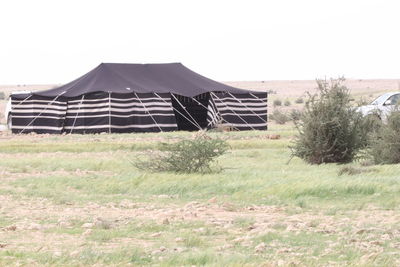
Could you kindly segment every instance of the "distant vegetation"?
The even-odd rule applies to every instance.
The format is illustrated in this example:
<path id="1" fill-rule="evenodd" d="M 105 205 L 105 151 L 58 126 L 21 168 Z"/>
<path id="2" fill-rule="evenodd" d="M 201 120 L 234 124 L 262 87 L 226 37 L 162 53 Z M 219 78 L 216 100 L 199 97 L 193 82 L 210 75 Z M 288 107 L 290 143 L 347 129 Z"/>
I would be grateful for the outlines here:
<path id="1" fill-rule="evenodd" d="M 278 124 L 284 124 L 289 121 L 290 121 L 290 117 L 284 112 L 279 109 L 274 109 L 273 113 L 270 116 L 270 120 L 272 120 L 276 122 Z"/>
<path id="2" fill-rule="evenodd" d="M 278 106 L 282 106 L 282 101 L 280 99 L 276 99 L 273 101 L 273 105 L 274 107 Z"/>
<path id="3" fill-rule="evenodd" d="M 303 98 L 300 97 L 296 99 L 295 102 L 296 104 L 300 104 L 304 103 L 304 102 Z"/>

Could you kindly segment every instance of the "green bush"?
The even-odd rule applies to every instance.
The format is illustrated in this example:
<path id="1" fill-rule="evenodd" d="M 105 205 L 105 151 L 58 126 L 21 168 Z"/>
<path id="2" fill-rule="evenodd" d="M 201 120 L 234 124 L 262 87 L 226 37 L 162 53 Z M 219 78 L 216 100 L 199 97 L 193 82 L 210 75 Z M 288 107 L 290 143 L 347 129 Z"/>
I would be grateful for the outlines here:
<path id="1" fill-rule="evenodd" d="M 147 171 L 158 172 L 195 173 L 206 173 L 212 171 L 211 165 L 215 160 L 218 157 L 226 153 L 229 147 L 226 141 L 218 138 L 213 139 L 204 134 L 200 134 L 193 139 L 186 139 L 173 143 L 160 143 L 157 151 L 148 151 L 145 158 L 134 162 L 134 165 L 141 170 Z"/>
<path id="2" fill-rule="evenodd" d="M 300 120 L 301 118 L 302 112 L 300 110 L 296 109 L 292 109 L 289 115 L 291 120 L 296 121 Z"/>
<path id="3" fill-rule="evenodd" d="M 371 141 L 370 152 L 371 157 L 372 155 L 373 161 L 377 164 L 395 164 L 400 163 L 400 110 L 395 111 L 391 112 L 387 119 L 387 123 L 380 126 L 373 137 Z"/>
<path id="4" fill-rule="evenodd" d="M 285 100 L 284 102 L 284 106 L 290 106 L 291 104 L 291 102 L 289 100 Z"/>
<path id="5" fill-rule="evenodd" d="M 290 121 L 290 117 L 280 110 L 279 109 L 275 109 L 271 115 L 270 114 L 270 119 L 275 121 L 278 124 L 284 124 L 289 121 Z"/>
<path id="6" fill-rule="evenodd" d="M 309 99 L 306 102 L 300 121 L 296 122 L 298 133 L 291 147 L 292 155 L 301 158 L 310 164 L 333 163 L 345 163 L 350 162 L 354 159 L 356 155 L 365 145 L 366 136 L 367 132 L 363 130 L 364 121 L 361 115 L 350 105 L 350 98 L 349 89 L 343 85 L 344 78 L 329 81 L 323 80 L 317 80 L 318 88 L 318 93 L 314 95 L 309 95 Z"/>
<path id="7" fill-rule="evenodd" d="M 277 106 L 281 106 L 282 105 L 282 101 L 279 99 L 275 99 L 273 102 L 273 106 L 276 107 Z"/>
<path id="8" fill-rule="evenodd" d="M 4 92 L 0 92 L 0 100 L 4 100 L 6 97 L 5 93 Z"/>
<path id="9" fill-rule="evenodd" d="M 300 104 L 304 103 L 304 102 L 303 98 L 300 97 L 296 99 L 295 102 L 295 103 Z"/>

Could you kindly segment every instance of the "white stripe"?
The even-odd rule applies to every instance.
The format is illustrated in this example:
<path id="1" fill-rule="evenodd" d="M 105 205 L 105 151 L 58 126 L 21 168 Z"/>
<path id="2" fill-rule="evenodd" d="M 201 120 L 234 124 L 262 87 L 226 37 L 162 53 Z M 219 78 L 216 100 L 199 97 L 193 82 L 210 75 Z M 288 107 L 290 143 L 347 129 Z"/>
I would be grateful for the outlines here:
<path id="1" fill-rule="evenodd" d="M 128 115 L 111 115 L 113 117 L 121 118 L 140 117 L 148 117 L 148 115 L 146 114 L 132 114 Z M 102 114 L 104 115 L 84 116 L 86 115 L 76 116 L 80 119 L 83 118 L 91 118 L 106 117 L 110 116 L 107 114 Z M 172 113 L 166 114 L 156 113 L 152 113 L 153 116 L 160 116 L 171 117 L 175 115 Z M 64 117 L 44 116 L 40 116 L 40 118 L 44 118 L 55 119 L 59 120 L 60 119 L 64 119 Z M 27 115 L 29 116 L 13 116 L 13 118 L 33 118 L 37 116 L 33 116 Z M 74 116 L 66 116 L 65 118 L 71 119 L 76 117 L 74 114 Z"/>
<path id="2" fill-rule="evenodd" d="M 261 116 L 265 116 L 268 114 L 266 113 L 260 113 L 256 115 L 253 113 L 247 113 L 245 114 L 239 114 L 238 115 L 243 116 L 252 116 L 256 117 Z M 237 114 L 228 112 L 224 112 L 220 114 L 223 115 L 233 115 L 237 116 L 237 115 Z"/>
<path id="3" fill-rule="evenodd" d="M 123 109 L 111 108 L 111 111 L 114 112 L 125 112 L 140 111 L 145 112 L 147 111 L 143 108 L 129 108 Z M 107 108 L 91 109 L 81 109 L 80 112 L 85 113 L 104 112 L 108 112 L 109 110 L 108 106 Z M 149 108 L 147 109 L 152 111 L 154 110 L 163 111 L 171 111 L 173 110 L 169 107 L 170 108 Z M 71 113 L 75 113 L 77 112 L 73 112 L 73 110 L 67 110 L 66 114 Z"/>
<path id="4" fill-rule="evenodd" d="M 111 128 L 123 129 L 126 128 L 150 128 L 157 127 L 157 125 L 156 124 L 152 124 L 138 125 L 130 124 L 132 125 L 121 125 L 123 126 L 117 125 L 111 125 Z M 109 127 L 108 123 L 107 125 L 101 125 L 83 126 L 75 126 L 74 129 L 89 129 L 104 128 L 108 129 Z M 177 127 L 177 124 L 159 124 L 160 126 L 165 127 Z M 65 126 L 64 129 L 70 129 L 73 127 L 71 126 Z"/>
<path id="5" fill-rule="evenodd" d="M 148 114 L 138 114 L 122 115 L 118 115 L 112 114 L 111 117 L 122 118 L 139 117 L 148 117 Z M 76 117 L 79 118 L 94 118 L 103 117 L 107 117 L 110 115 L 106 114 L 100 114 L 102 115 L 97 115 L 89 116 L 83 115 Z M 152 113 L 153 116 L 159 116 L 172 117 L 175 115 L 172 113 L 166 114 L 156 113 Z M 75 116 L 66 116 L 66 118 L 75 118 Z"/>
<path id="6" fill-rule="evenodd" d="M 222 102 L 217 100 L 216 102 L 217 106 L 219 104 L 225 103 L 229 105 L 240 106 L 246 105 L 246 106 L 250 107 L 267 106 L 267 103 L 260 103 L 248 102 L 242 101 L 242 103 L 240 103 L 237 101 L 224 101 Z"/>
<path id="7" fill-rule="evenodd" d="M 138 99 L 136 98 L 119 98 L 111 97 L 111 100 L 122 101 L 131 101 L 133 100 L 138 101 Z M 85 99 L 84 102 L 88 102 L 103 101 L 107 101 L 108 103 L 108 96 L 107 98 L 95 99 Z M 139 98 L 143 101 L 152 100 L 159 100 L 159 98 L 151 97 L 147 97 L 145 98 Z M 79 103 L 80 100 L 71 100 L 67 102 L 70 103 Z M 161 98 L 167 101 L 169 100 L 170 102 L 170 98 Z"/>
<path id="8" fill-rule="evenodd" d="M 260 127 L 267 126 L 267 123 L 260 123 L 254 124 L 246 123 L 248 124 L 242 123 L 224 123 L 224 125 L 226 125 L 236 127 Z"/>
<path id="9" fill-rule="evenodd" d="M 142 107 L 142 105 L 135 103 L 116 103 L 111 102 L 111 106 L 122 107 L 129 107 L 131 106 Z M 81 107 L 82 108 L 98 107 L 107 106 L 108 108 L 109 104 L 107 103 L 98 103 L 96 104 L 82 104 Z M 161 102 L 157 103 L 152 102 L 145 106 L 171 106 L 171 104 L 169 103 L 165 103 Z M 79 107 L 79 103 L 78 105 L 68 105 L 68 109 L 72 109 L 77 108 Z"/>
<path id="10" fill-rule="evenodd" d="M 40 116 L 40 118 L 46 118 L 60 120 L 60 119 L 64 119 L 64 117 L 62 116 L 58 117 L 50 116 Z M 37 116 L 12 116 L 13 120 L 15 118 L 34 118 Z"/>
<path id="11" fill-rule="evenodd" d="M 63 111 L 49 110 L 48 108 L 45 112 L 41 112 L 44 110 L 42 109 L 27 109 L 25 110 L 12 110 L 12 114 L 19 113 L 41 113 L 39 112 L 45 113 L 49 113 L 58 114 L 62 115 L 66 113 L 65 110 Z"/>
<path id="12" fill-rule="evenodd" d="M 26 105 L 24 104 L 14 108 L 13 110 L 16 109 L 31 109 L 38 108 L 42 109 L 46 107 L 48 108 L 60 110 L 66 110 L 67 106 L 66 105 L 62 106 L 44 105 L 34 105 L 30 104 Z"/>
<path id="13" fill-rule="evenodd" d="M 256 102 L 265 101 L 265 102 L 269 99 L 267 98 L 256 98 L 258 99 L 252 98 L 237 98 L 240 99 L 242 101 L 249 101 L 251 102 L 258 101 Z M 235 98 L 229 97 L 218 97 L 217 101 L 218 100 L 224 100 L 222 101 L 228 100 L 232 100 Z"/>
<path id="14" fill-rule="evenodd" d="M 217 106 L 218 110 L 221 111 L 229 110 L 242 111 L 248 111 L 248 109 L 246 108 L 231 107 L 231 106 L 225 108 Z M 267 108 L 252 108 L 252 110 L 257 111 L 267 111 Z"/>
<path id="15" fill-rule="evenodd" d="M 23 103 L 39 102 L 44 103 L 49 103 L 52 101 L 50 100 L 36 100 L 32 99 L 34 100 L 27 100 Z M 53 104 L 67 105 L 66 104 L 66 102 L 54 101 Z M 12 100 L 12 104 L 20 104 L 18 103 L 23 101 L 21 100 L 22 101 L 18 100 Z"/>
<path id="16" fill-rule="evenodd" d="M 13 125 L 12 128 L 15 129 L 29 129 L 34 130 L 38 129 L 51 130 L 56 130 L 58 131 L 62 129 L 62 127 L 58 127 L 44 126 L 37 125 L 25 126 L 21 126 Z"/>

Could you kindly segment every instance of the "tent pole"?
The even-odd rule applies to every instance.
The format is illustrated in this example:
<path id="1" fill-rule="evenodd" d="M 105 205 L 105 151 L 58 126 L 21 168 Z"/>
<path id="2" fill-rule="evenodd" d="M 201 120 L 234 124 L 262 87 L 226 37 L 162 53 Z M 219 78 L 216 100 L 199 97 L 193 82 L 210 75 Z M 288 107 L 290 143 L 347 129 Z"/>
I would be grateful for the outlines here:
<path id="1" fill-rule="evenodd" d="M 67 92 L 65 91 L 63 92 L 58 95 L 49 103 L 47 105 L 36 117 L 32 119 L 30 123 L 26 126 L 24 127 L 20 133 L 23 133 L 25 129 L 31 125 L 44 111 L 46 111 L 49 106 L 50 105 L 58 99 L 58 97 Z"/>
<path id="2" fill-rule="evenodd" d="M 179 104 L 182 108 L 190 117 L 197 126 L 199 130 L 203 130 L 196 120 L 193 117 L 186 109 L 186 106 L 185 108 L 179 100 L 178 100 L 174 94 L 171 94 L 174 98 Z"/>
<path id="3" fill-rule="evenodd" d="M 209 92 L 215 97 L 229 109 L 239 118 L 248 126 L 253 130 L 254 130 L 256 129 L 249 124 L 239 115 L 232 109 L 226 104 L 217 96 L 212 92 Z"/>
<path id="4" fill-rule="evenodd" d="M 145 110 L 150 116 L 158 128 L 159 128 L 160 132 L 163 132 L 162 128 L 161 128 L 157 122 L 151 114 L 147 108 L 138 96 L 136 92 L 134 92 L 135 95 Z"/>
<path id="5" fill-rule="evenodd" d="M 242 100 L 241 102 L 239 98 L 238 100 L 235 96 L 228 92 L 229 96 L 230 95 L 236 100 L 240 103 L 247 109 L 262 120 L 263 122 L 267 123 L 267 121 L 265 120 L 260 116 L 252 110 L 249 108 L 244 104 L 243 104 Z"/>
<path id="6" fill-rule="evenodd" d="M 107 92 L 109 93 L 109 134 L 111 134 L 111 91 Z"/>
<path id="7" fill-rule="evenodd" d="M 203 129 L 199 128 L 199 126 L 194 123 L 184 115 L 178 110 L 176 108 L 175 109 L 171 103 L 171 105 L 172 109 L 178 113 L 188 121 L 200 130 L 201 130 Z M 158 97 L 165 103 L 170 104 L 162 98 L 157 93 L 153 93 Z"/>
<path id="8" fill-rule="evenodd" d="M 79 104 L 78 110 L 74 119 L 74 120 L 70 133 L 71 135 L 74 128 L 79 112 L 81 107 L 82 101 L 83 103 L 84 97 L 86 95 L 83 95 L 81 100 Z"/>

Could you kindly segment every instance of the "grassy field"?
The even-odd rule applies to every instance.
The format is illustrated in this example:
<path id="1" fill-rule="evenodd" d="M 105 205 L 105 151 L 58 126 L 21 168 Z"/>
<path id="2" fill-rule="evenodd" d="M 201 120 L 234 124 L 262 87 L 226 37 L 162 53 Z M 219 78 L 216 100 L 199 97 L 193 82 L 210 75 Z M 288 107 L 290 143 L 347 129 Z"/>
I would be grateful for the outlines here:
<path id="1" fill-rule="evenodd" d="M 223 172 L 203 175 L 198 174 L 148 173 L 137 170 L 131 163 L 144 150 L 154 148 L 160 140 L 166 142 L 192 137 L 194 133 L 129 134 L 115 135 L 69 135 L 63 136 L 37 135 L 15 136 L 7 134 L 0 135 L 0 179 L 0 265 L 105 266 L 146 265 L 169 266 L 332 266 L 338 265 L 369 266 L 400 266 L 400 190 L 399 165 L 365 166 L 360 162 L 347 165 L 329 165 L 311 166 L 294 157 L 290 162 L 290 143 L 295 133 L 292 125 L 272 126 L 268 132 L 234 132 L 209 134 L 227 139 L 232 150 L 218 160 Z M 351 166 L 358 174 L 339 174 L 343 168 Z M 278 140 L 267 139 L 269 134 L 279 134 L 282 138 Z"/>

